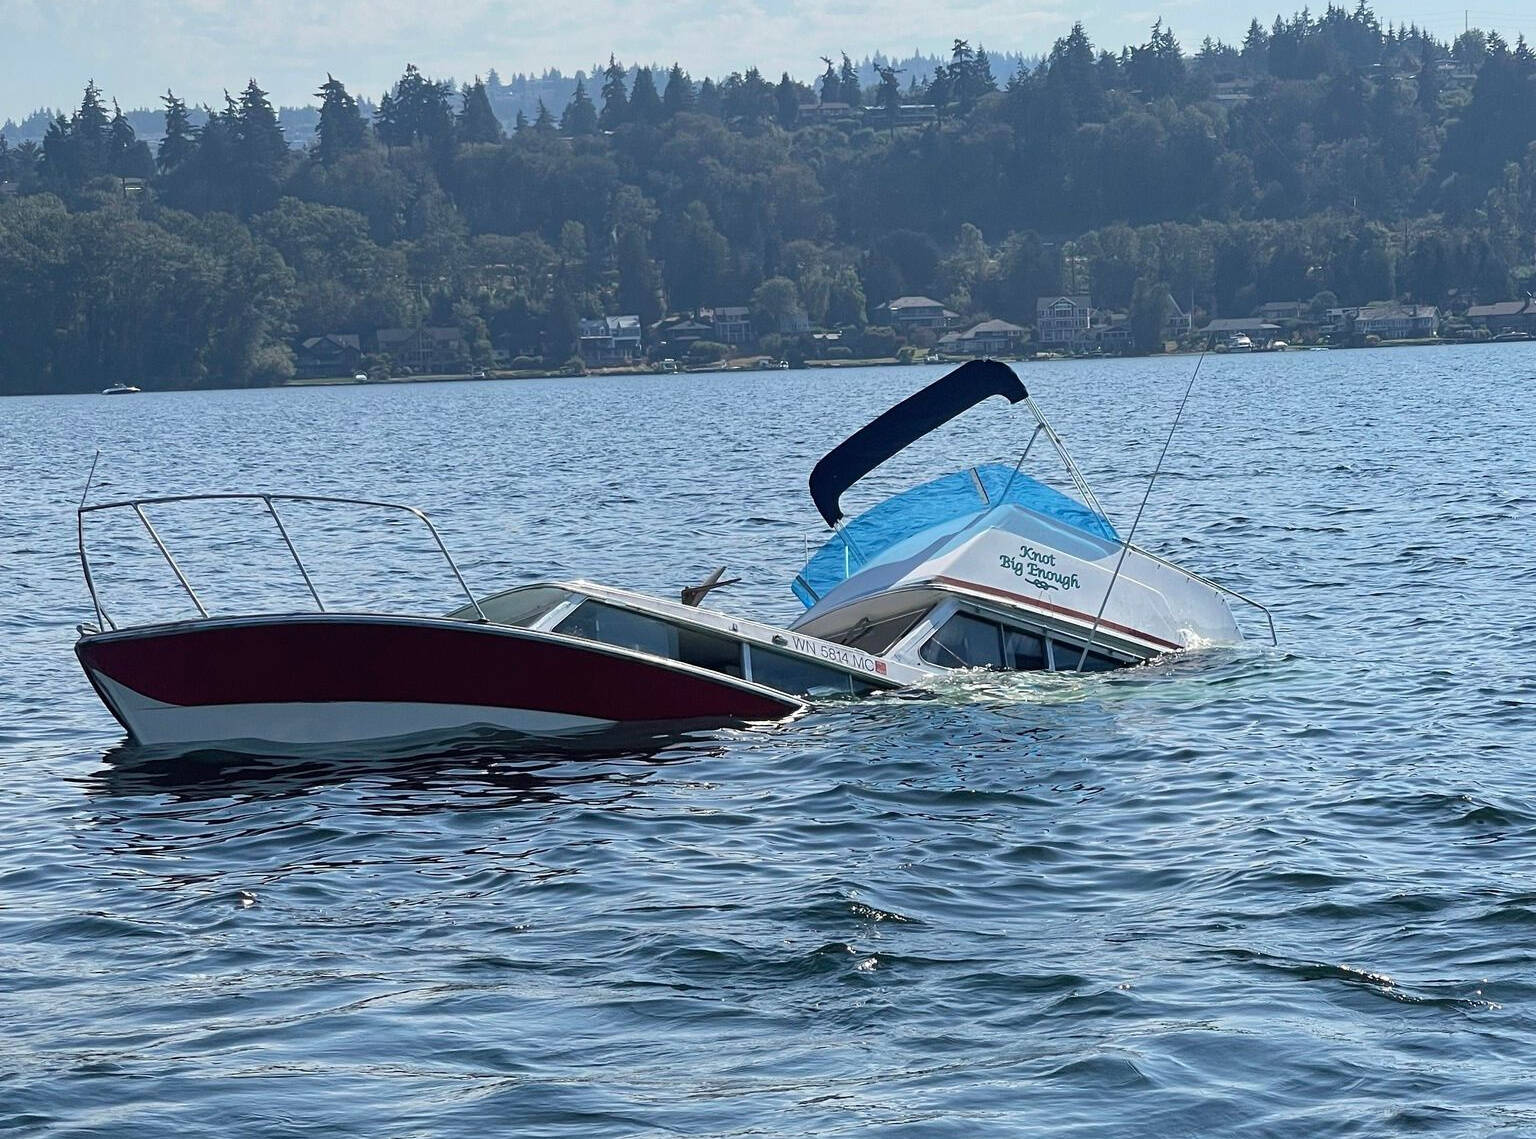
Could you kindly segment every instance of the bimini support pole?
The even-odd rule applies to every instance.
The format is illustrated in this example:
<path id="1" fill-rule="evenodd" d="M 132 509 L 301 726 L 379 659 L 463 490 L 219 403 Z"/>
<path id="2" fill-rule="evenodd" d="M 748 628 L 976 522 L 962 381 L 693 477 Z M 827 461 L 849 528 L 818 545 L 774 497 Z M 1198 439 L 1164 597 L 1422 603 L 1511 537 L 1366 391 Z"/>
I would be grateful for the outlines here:
<path id="1" fill-rule="evenodd" d="M 1100 604 L 1087 640 L 1081 653 L 1075 671 L 1082 672 L 1102 620 L 1109 598 L 1123 566 L 1125 558 L 1131 547 L 1134 536 L 1176 430 L 1191 394 L 1205 356 L 1202 352 L 1181 400 L 1140 504 L 1129 531 L 1124 540 L 1111 578 Z"/>

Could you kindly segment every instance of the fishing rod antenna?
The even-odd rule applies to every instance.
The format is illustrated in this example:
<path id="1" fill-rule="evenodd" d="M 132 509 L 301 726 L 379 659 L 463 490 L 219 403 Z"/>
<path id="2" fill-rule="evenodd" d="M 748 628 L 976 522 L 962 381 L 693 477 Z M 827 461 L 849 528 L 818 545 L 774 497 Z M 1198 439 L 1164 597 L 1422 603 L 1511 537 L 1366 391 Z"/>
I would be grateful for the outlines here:
<path id="1" fill-rule="evenodd" d="M 1207 353 L 1202 351 L 1177 409 L 1157 462 L 1129 531 L 1123 542 L 1112 576 L 1101 601 L 1088 637 L 1080 655 L 1075 671 L 1082 672 L 1099 629 L 1112 591 L 1119 577 L 1125 558 L 1131 547 L 1134 536 L 1177 429 Z"/>

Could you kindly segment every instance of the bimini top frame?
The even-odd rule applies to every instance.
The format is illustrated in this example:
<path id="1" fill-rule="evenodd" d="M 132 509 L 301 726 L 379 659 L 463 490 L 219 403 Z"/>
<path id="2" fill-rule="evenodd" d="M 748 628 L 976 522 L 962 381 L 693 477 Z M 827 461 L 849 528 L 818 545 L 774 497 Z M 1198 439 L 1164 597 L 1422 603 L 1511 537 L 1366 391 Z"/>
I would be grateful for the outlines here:
<path id="1" fill-rule="evenodd" d="M 313 503 L 399 511 L 414 517 L 426 528 L 481 623 L 488 621 L 437 530 L 425 513 L 412 506 L 391 502 L 324 496 L 257 493 L 217 493 L 143 498 L 80 506 L 77 510 L 77 542 L 82 571 L 97 619 L 97 629 L 118 629 L 117 625 L 103 607 L 97 591 L 90 563 L 85 536 L 85 519 L 88 514 L 110 511 L 131 511 L 138 519 L 180 585 L 203 618 L 211 616 L 145 512 L 146 507 L 181 503 L 243 501 L 263 503 L 319 612 L 326 613 L 326 607 L 278 511 L 277 503 Z"/>

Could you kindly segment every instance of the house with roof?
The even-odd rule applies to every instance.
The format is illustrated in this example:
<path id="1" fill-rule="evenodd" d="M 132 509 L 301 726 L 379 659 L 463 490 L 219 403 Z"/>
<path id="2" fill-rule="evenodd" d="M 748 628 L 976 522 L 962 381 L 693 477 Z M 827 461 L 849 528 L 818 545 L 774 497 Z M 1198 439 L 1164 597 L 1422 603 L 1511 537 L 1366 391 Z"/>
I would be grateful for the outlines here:
<path id="1" fill-rule="evenodd" d="M 753 341 L 753 331 L 748 307 L 740 306 L 721 306 L 713 309 L 709 314 L 711 336 L 708 337 L 717 342 L 732 346 L 746 346 Z"/>
<path id="2" fill-rule="evenodd" d="M 305 339 L 299 344 L 295 353 L 295 371 L 297 376 L 305 378 L 353 376 L 361 370 L 363 355 L 359 336 L 355 334 L 339 334 L 334 333 Z"/>
<path id="3" fill-rule="evenodd" d="M 1022 350 L 1029 334 L 1027 328 L 1000 319 L 981 322 L 967 330 L 949 332 L 938 340 L 937 347 L 944 352 L 969 356 L 989 356 L 1015 354 Z"/>
<path id="4" fill-rule="evenodd" d="M 1106 310 L 1093 310 L 1093 324 L 1081 333 L 1072 343 L 1073 350 L 1080 352 L 1098 352 L 1112 354 L 1128 352 L 1135 346 L 1134 332 L 1128 318 L 1128 314 Z"/>
<path id="5" fill-rule="evenodd" d="M 1359 336 L 1374 335 L 1382 339 L 1412 339 L 1436 336 L 1440 319 L 1438 307 L 1429 305 L 1374 304 L 1361 307 L 1355 318 L 1354 329 Z"/>
<path id="6" fill-rule="evenodd" d="M 413 329 L 397 328 L 376 329 L 375 340 L 379 353 L 388 355 L 395 372 L 417 374 L 447 373 L 461 370 L 468 364 L 468 351 L 459 329 L 448 327 L 421 327 Z"/>
<path id="7" fill-rule="evenodd" d="M 925 329 L 938 332 L 957 327 L 961 322 L 960 316 L 944 307 L 941 303 L 925 296 L 903 296 L 882 304 L 875 309 L 877 324 L 886 324 L 903 333 L 919 329 Z"/>
<path id="8" fill-rule="evenodd" d="M 1475 327 L 1482 328 L 1495 335 L 1514 332 L 1521 332 L 1536 335 L 1536 300 L 1529 298 L 1519 301 L 1505 301 L 1484 305 L 1471 305 L 1466 312 L 1467 321 Z"/>
<path id="9" fill-rule="evenodd" d="M 1307 302 L 1296 300 L 1294 301 L 1274 301 L 1266 302 L 1258 308 L 1255 315 L 1266 321 L 1297 320 L 1301 319 L 1307 314 L 1309 306 Z"/>
<path id="10" fill-rule="evenodd" d="M 673 316 L 665 319 L 653 327 L 651 341 L 664 353 L 675 356 L 685 355 L 695 342 L 712 338 L 713 326 L 691 318 Z"/>
<path id="11" fill-rule="evenodd" d="M 1090 297 L 1086 295 L 1062 295 L 1037 298 L 1035 339 L 1044 348 L 1068 347 L 1085 338 L 1093 323 L 1094 312 Z"/>
<path id="12" fill-rule="evenodd" d="M 1185 312 L 1178 304 L 1170 292 L 1167 297 L 1167 306 L 1162 329 L 1162 339 L 1178 341 L 1190 335 L 1193 330 L 1193 312 Z"/>
<path id="13" fill-rule="evenodd" d="M 1275 334 L 1281 331 L 1281 326 L 1258 317 L 1242 318 L 1220 318 L 1211 320 L 1199 333 L 1207 338 L 1208 346 L 1214 346 L 1240 336 L 1247 337 L 1256 347 L 1275 338 Z"/>
<path id="14" fill-rule="evenodd" d="M 642 355 L 642 334 L 640 318 L 634 314 L 580 320 L 579 352 L 585 365 L 592 367 L 598 367 L 630 363 Z"/>

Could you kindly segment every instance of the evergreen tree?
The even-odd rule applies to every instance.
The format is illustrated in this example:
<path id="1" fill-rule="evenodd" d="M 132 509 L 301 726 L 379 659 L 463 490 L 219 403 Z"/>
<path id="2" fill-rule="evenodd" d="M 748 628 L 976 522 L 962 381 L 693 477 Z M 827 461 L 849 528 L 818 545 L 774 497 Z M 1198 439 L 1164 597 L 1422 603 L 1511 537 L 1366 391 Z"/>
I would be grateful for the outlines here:
<path id="1" fill-rule="evenodd" d="M 191 124 L 188 106 L 169 90 L 161 100 L 165 104 L 164 121 L 164 135 L 160 142 L 157 153 L 158 166 L 162 172 L 168 171 L 187 159 L 196 148 L 196 133 Z"/>
<path id="2" fill-rule="evenodd" d="M 846 103 L 851 107 L 857 108 L 862 106 L 862 93 L 857 71 L 847 55 L 843 53 L 841 67 L 839 73 L 839 89 L 840 101 Z"/>
<path id="3" fill-rule="evenodd" d="M 822 57 L 826 65 L 826 69 L 820 80 L 819 99 L 822 104 L 841 101 L 841 83 L 832 59 L 826 57 Z"/>
<path id="4" fill-rule="evenodd" d="M 355 99 L 346 90 L 343 84 L 328 73 L 327 80 L 316 93 L 321 102 L 316 131 L 315 155 L 323 164 L 330 165 L 345 154 L 360 150 L 366 145 L 367 125 L 362 117 Z"/>
<path id="5" fill-rule="evenodd" d="M 775 89 L 776 121 L 782 129 L 793 130 L 798 119 L 800 100 L 797 86 L 790 78 L 787 72 L 783 72 L 779 83 Z"/>
<path id="6" fill-rule="evenodd" d="M 574 95 L 562 114 L 559 127 L 563 133 L 570 136 L 584 136 L 596 134 L 598 129 L 598 114 L 595 106 L 588 95 L 582 80 L 578 80 Z"/>
<path id="7" fill-rule="evenodd" d="M 954 85 L 949 68 L 942 64 L 936 64 L 926 94 L 927 101 L 935 106 L 937 115 L 942 118 L 954 97 Z"/>
<path id="8" fill-rule="evenodd" d="M 514 124 L 514 133 L 520 135 L 529 129 L 529 123 L 525 114 L 520 107 L 516 113 Z"/>
<path id="9" fill-rule="evenodd" d="M 101 99 L 101 92 L 92 79 L 86 86 L 80 107 L 74 114 L 70 123 L 70 138 L 74 151 L 78 178 L 83 180 L 105 172 L 108 165 L 110 121 Z"/>
<path id="10" fill-rule="evenodd" d="M 629 106 L 626 85 L 626 70 L 611 54 L 609 64 L 604 72 L 604 81 L 601 91 L 603 105 L 599 117 L 600 129 L 611 132 L 629 120 Z"/>
<path id="11" fill-rule="evenodd" d="M 473 83 L 462 88 L 461 95 L 461 107 L 457 122 L 457 136 L 459 141 L 467 144 L 500 142 L 504 137 L 500 123 L 491 106 L 485 84 L 477 77 Z"/>
<path id="12" fill-rule="evenodd" d="M 108 128 L 108 149 L 107 168 L 110 173 L 127 178 L 151 178 L 155 171 L 155 165 L 147 144 L 139 141 L 134 130 L 114 99 L 114 113 Z"/>
<path id="13" fill-rule="evenodd" d="M 51 120 L 42 140 L 43 167 L 50 181 L 60 186 L 73 186 L 79 183 L 81 176 L 81 167 L 69 120 L 61 112 Z"/>
<path id="14" fill-rule="evenodd" d="M 998 85 L 992 70 L 989 57 L 984 48 L 978 45 L 973 62 L 973 77 L 979 95 L 997 91 Z"/>
<path id="15" fill-rule="evenodd" d="M 1415 99 L 1416 105 L 1433 123 L 1440 119 L 1439 98 L 1441 87 L 1438 64 L 1432 44 L 1425 39 L 1420 54 L 1420 64 L 1416 79 L 1417 89 Z"/>
<path id="16" fill-rule="evenodd" d="M 949 73 L 953 81 L 955 97 L 961 113 L 966 114 L 973 108 L 980 91 L 974 54 L 967 41 L 956 39 L 953 44 Z"/>
<path id="17" fill-rule="evenodd" d="M 237 124 L 237 137 L 241 150 L 254 170 L 275 171 L 287 159 L 288 149 L 276 112 L 263 90 L 251 78 L 234 108 Z"/>
<path id="18" fill-rule="evenodd" d="M 876 97 L 876 104 L 881 110 L 888 126 L 893 130 L 900 112 L 901 96 L 897 70 L 887 65 L 876 65 L 880 81 Z"/>
<path id="19" fill-rule="evenodd" d="M 406 147 L 417 141 L 440 145 L 451 145 L 454 121 L 449 102 L 452 92 L 451 85 L 426 79 L 413 64 L 408 64 L 402 77 L 381 101 L 375 123 L 380 138 L 388 147 Z"/>
<path id="20" fill-rule="evenodd" d="M 694 109 L 700 113 L 718 118 L 722 116 L 723 110 L 719 89 L 712 79 L 706 77 L 699 87 Z"/>
<path id="21" fill-rule="evenodd" d="M 647 125 L 657 125 L 664 119 L 664 109 L 660 97 L 656 89 L 652 72 L 649 67 L 642 67 L 637 69 L 629 100 L 629 110 L 631 121 Z"/>
<path id="22" fill-rule="evenodd" d="M 619 278 L 618 301 L 621 313 L 633 313 L 639 316 L 643 334 L 664 315 L 660 278 L 654 262 L 649 254 L 644 232 L 636 226 L 625 226 L 620 231 L 617 244 L 616 257 Z"/>
<path id="23" fill-rule="evenodd" d="M 662 102 L 665 115 L 670 118 L 679 113 L 690 111 L 694 108 L 695 97 L 692 82 L 679 64 L 674 63 L 669 73 L 668 80 L 662 96 Z"/>
<path id="24" fill-rule="evenodd" d="M 556 124 L 552 115 L 549 111 L 542 98 L 537 101 L 537 110 L 533 125 L 534 131 L 542 135 L 551 135 L 556 133 Z"/>

